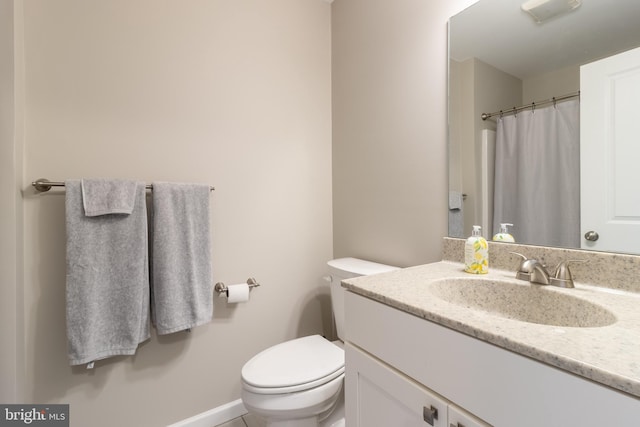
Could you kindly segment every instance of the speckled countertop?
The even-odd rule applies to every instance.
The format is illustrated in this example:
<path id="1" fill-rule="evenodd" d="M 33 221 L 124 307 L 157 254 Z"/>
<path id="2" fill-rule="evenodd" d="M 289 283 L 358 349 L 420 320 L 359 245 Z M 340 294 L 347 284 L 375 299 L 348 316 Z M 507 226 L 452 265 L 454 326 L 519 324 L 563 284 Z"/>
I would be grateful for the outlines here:
<path id="1" fill-rule="evenodd" d="M 493 269 L 486 275 L 478 276 L 464 273 L 462 263 L 443 261 L 381 274 L 361 277 L 343 281 L 343 286 L 349 290 L 433 322 L 528 357 L 627 393 L 640 399 L 640 294 L 616 289 L 603 288 L 576 283 L 576 288 L 571 289 L 534 285 L 524 281 L 514 280 L 515 272 Z M 614 315 L 616 320 L 613 324 L 601 327 L 574 327 L 545 325 L 506 318 L 500 315 L 450 302 L 436 295 L 433 289 L 444 278 L 455 279 L 459 278 L 470 279 L 494 280 L 520 286 L 535 287 L 532 292 L 564 293 L 600 305 Z"/>

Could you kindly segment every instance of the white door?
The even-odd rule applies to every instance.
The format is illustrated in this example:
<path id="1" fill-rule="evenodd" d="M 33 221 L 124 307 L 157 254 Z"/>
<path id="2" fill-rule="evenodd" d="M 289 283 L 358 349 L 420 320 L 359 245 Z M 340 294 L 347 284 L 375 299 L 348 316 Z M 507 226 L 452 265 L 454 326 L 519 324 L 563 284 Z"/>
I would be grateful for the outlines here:
<path id="1" fill-rule="evenodd" d="M 447 402 L 430 392 L 419 384 L 376 359 L 346 343 L 346 389 L 345 393 L 346 403 L 346 426 L 353 427 L 447 427 Z"/>
<path id="2" fill-rule="evenodd" d="M 581 220 L 582 248 L 618 252 L 640 253 L 640 164 L 640 47 L 582 66 L 580 75 L 581 99 L 580 140 L 581 160 Z M 585 236 L 587 232 L 598 240 L 588 240 Z"/>

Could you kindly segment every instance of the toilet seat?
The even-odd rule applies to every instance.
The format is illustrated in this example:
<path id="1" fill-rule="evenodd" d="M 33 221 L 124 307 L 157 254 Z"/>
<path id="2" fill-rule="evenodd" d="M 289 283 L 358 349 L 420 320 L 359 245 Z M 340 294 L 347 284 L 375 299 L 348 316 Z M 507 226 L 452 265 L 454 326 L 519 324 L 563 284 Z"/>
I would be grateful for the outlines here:
<path id="1" fill-rule="evenodd" d="M 313 335 L 281 343 L 269 348 L 256 355 L 243 366 L 241 375 L 244 389 L 251 392 L 261 394 L 276 394 L 297 392 L 317 387 L 339 377 L 344 374 L 344 350 L 319 335 Z"/>

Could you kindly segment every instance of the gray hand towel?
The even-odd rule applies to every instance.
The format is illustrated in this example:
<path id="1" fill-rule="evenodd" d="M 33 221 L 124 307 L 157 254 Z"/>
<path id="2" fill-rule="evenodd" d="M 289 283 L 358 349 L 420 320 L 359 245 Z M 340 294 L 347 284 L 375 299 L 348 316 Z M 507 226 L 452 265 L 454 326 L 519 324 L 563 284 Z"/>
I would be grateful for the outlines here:
<path id="1" fill-rule="evenodd" d="M 133 212 L 137 185 L 135 181 L 116 180 L 106 179 L 83 179 L 81 184 L 82 186 L 82 200 L 86 216 L 98 216 L 108 214 L 130 214 Z"/>
<path id="2" fill-rule="evenodd" d="M 459 191 L 449 191 L 449 204 L 448 217 L 449 231 L 448 235 L 451 237 L 455 237 L 464 238 L 464 234 L 463 196 Z"/>
<path id="3" fill-rule="evenodd" d="M 159 335 L 167 334 L 191 328 L 212 321 L 212 276 L 209 216 L 210 208 L 210 189 L 208 185 L 200 184 L 177 184 L 156 182 L 153 187 L 152 305 L 152 319 Z"/>
<path id="4" fill-rule="evenodd" d="M 132 214 L 115 213 L 98 216 L 85 216 L 80 180 L 70 180 L 65 183 L 66 188 L 67 284 L 66 293 L 67 313 L 68 354 L 71 365 L 83 364 L 112 356 L 134 354 L 139 343 L 149 338 L 149 289 L 148 244 L 145 187 L 145 183 L 135 183 Z"/>

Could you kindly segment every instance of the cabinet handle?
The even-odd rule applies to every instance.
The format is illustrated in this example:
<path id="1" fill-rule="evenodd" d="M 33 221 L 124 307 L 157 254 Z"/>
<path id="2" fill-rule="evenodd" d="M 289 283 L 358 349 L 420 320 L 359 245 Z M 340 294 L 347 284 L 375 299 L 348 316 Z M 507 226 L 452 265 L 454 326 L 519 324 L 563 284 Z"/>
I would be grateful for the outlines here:
<path id="1" fill-rule="evenodd" d="M 423 417 L 424 421 L 433 426 L 434 424 L 434 420 L 439 418 L 438 417 L 438 410 L 434 406 L 430 406 L 428 409 L 425 405 L 425 407 L 423 407 Z"/>

